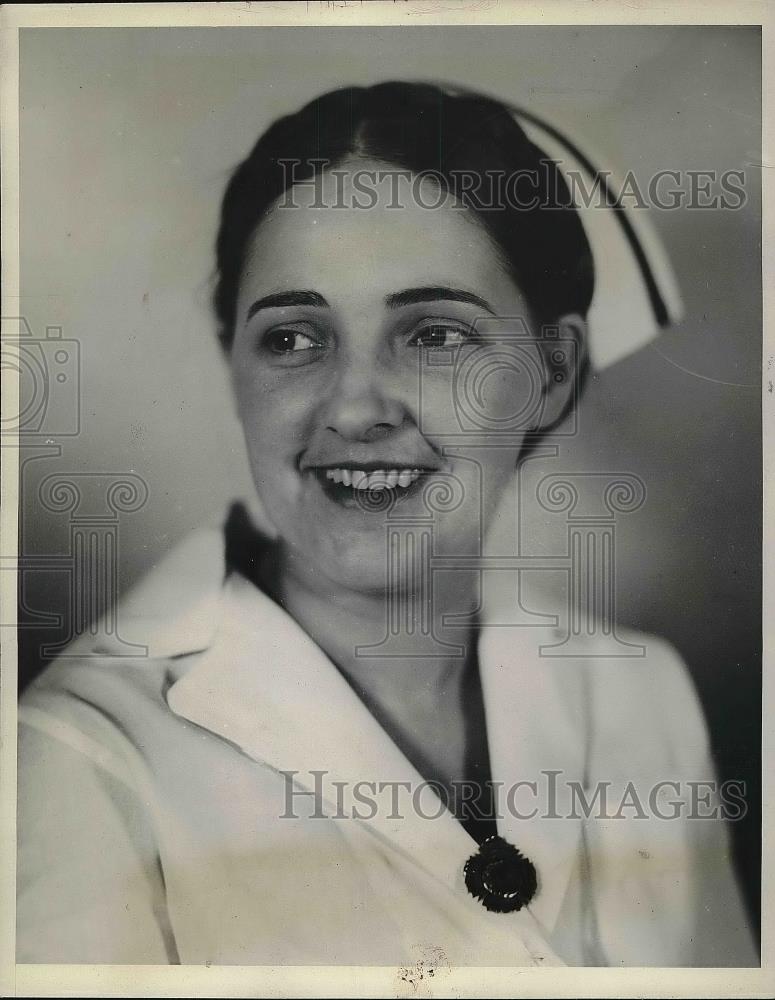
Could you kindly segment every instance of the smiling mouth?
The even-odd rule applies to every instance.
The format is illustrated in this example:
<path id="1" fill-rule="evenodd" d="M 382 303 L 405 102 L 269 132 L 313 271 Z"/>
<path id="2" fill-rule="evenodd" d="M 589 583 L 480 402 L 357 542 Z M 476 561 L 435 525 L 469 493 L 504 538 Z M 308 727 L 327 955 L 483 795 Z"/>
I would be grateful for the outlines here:
<path id="1" fill-rule="evenodd" d="M 345 467 L 317 468 L 312 471 L 322 490 L 329 499 L 343 507 L 359 507 L 365 510 L 372 509 L 364 502 L 369 494 L 385 494 L 385 500 L 391 495 L 398 501 L 405 499 L 419 491 L 426 477 L 432 470 L 417 467 L 387 468 L 368 470 Z"/>

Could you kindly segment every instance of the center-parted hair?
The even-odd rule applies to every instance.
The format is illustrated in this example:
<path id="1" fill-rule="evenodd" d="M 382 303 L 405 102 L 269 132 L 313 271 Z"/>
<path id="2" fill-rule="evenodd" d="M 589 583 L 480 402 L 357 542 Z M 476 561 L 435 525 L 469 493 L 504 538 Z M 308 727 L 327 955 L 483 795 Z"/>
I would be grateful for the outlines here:
<path id="1" fill-rule="evenodd" d="M 415 174 L 432 174 L 439 185 L 477 214 L 507 270 L 527 300 L 536 321 L 549 324 L 568 312 L 586 316 L 594 289 L 594 267 L 589 243 L 560 169 L 530 141 L 507 106 L 492 98 L 469 92 L 452 92 L 427 83 L 387 82 L 368 87 L 344 87 L 319 96 L 293 114 L 278 119 L 262 134 L 245 160 L 235 169 L 224 194 L 216 246 L 217 268 L 214 304 L 221 340 L 228 348 L 233 338 L 238 287 L 249 240 L 264 215 L 293 183 L 310 178 L 356 156 L 382 161 Z M 491 179 L 499 175 L 508 178 L 530 177 L 530 199 L 501 198 L 494 206 L 491 199 L 484 202 L 471 190 L 471 178 Z"/>

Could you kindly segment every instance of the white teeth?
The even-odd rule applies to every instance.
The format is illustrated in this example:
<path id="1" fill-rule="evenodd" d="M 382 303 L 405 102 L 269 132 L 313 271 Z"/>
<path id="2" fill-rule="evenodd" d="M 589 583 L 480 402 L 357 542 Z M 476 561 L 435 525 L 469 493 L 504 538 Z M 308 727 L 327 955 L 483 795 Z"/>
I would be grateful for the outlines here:
<path id="1" fill-rule="evenodd" d="M 381 469 L 369 472 L 362 470 L 343 468 L 326 469 L 326 478 L 334 482 L 360 490 L 380 490 L 399 487 L 407 488 L 420 478 L 423 473 L 423 469 L 417 468 L 393 469 L 389 470 Z"/>
<path id="2" fill-rule="evenodd" d="M 387 488 L 388 484 L 388 475 L 386 470 L 379 469 L 372 472 L 369 476 L 366 488 L 373 490 L 381 490 Z"/>

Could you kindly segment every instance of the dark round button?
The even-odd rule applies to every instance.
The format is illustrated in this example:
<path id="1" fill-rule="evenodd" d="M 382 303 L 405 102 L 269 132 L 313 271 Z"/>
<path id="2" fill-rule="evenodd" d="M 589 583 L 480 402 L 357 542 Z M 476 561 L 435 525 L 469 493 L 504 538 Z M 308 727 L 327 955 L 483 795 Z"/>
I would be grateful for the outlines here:
<path id="1" fill-rule="evenodd" d="M 479 851 L 468 859 L 464 866 L 466 889 L 490 911 L 503 913 L 517 911 L 532 900 L 537 888 L 537 877 L 534 865 L 516 848 L 498 835 L 491 835 L 481 845 Z"/>

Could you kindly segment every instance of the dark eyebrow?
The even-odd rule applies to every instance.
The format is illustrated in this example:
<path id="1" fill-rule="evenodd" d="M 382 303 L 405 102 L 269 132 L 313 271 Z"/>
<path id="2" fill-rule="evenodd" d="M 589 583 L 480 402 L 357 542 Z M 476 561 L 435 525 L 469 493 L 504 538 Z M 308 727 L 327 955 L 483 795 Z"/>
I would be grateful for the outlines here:
<path id="1" fill-rule="evenodd" d="M 259 310 L 270 308 L 280 308 L 292 306 L 305 306 L 328 307 L 328 302 L 319 293 L 309 290 L 294 290 L 290 291 L 270 294 L 257 300 L 249 307 L 246 318 L 247 323 Z"/>
<path id="2" fill-rule="evenodd" d="M 475 305 L 494 315 L 494 309 L 486 300 L 475 294 L 461 289 L 441 286 L 425 286 L 416 288 L 407 289 L 390 295 L 385 298 L 385 303 L 388 308 L 396 308 L 421 303 L 437 301 L 456 301 Z"/>

